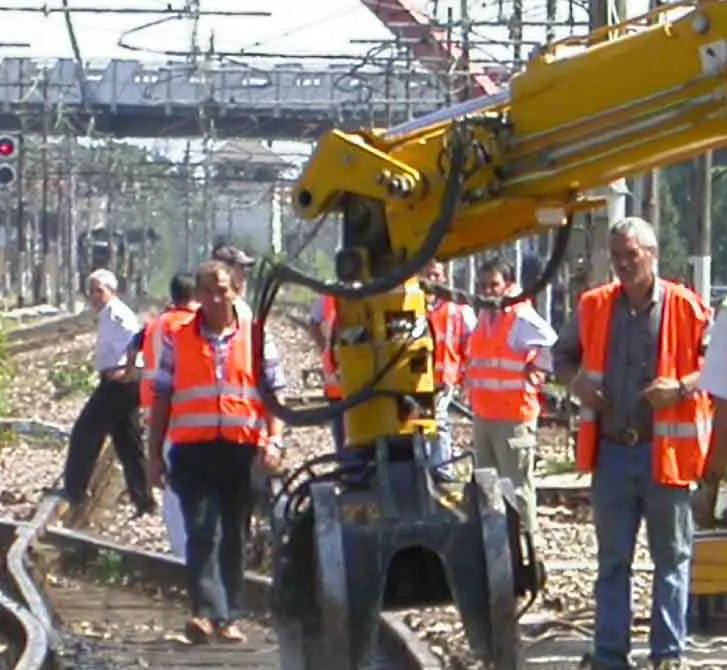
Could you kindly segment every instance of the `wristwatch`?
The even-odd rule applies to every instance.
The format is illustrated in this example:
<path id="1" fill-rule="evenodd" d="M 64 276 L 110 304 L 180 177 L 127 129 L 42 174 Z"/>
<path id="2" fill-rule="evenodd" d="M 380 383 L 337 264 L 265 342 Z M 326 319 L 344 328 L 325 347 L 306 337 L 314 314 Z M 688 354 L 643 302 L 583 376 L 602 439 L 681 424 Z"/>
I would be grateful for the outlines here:
<path id="1" fill-rule="evenodd" d="M 691 393 L 682 380 L 680 379 L 678 382 L 678 392 L 680 400 L 685 400 L 691 396 Z"/>

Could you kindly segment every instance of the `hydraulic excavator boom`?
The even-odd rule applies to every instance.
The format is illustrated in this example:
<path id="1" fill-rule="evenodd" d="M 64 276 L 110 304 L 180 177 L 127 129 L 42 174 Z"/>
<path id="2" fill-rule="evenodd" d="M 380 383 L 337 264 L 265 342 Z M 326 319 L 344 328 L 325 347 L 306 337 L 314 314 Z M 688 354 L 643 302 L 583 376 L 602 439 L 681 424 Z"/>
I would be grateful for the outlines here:
<path id="1" fill-rule="evenodd" d="M 273 265 L 267 273 L 256 308 L 261 329 L 277 289 L 289 281 L 337 298 L 337 322 L 331 341 L 340 372 L 343 400 L 326 407 L 298 412 L 279 406 L 261 381 L 260 390 L 271 411 L 293 425 L 313 425 L 345 413 L 346 455 L 321 459 L 277 484 L 273 518 L 276 609 L 284 667 L 347 670 L 363 667 L 375 638 L 378 611 L 455 602 L 474 654 L 492 669 L 513 670 L 523 667 L 517 632 L 518 598 L 537 595 L 544 575 L 509 484 L 489 471 L 462 468 L 459 482 L 443 484 L 426 456 L 437 437 L 432 333 L 426 315 L 424 291 L 442 291 L 415 278 L 429 260 L 456 258 L 556 228 L 561 256 L 574 213 L 604 204 L 586 193 L 619 178 L 677 162 L 727 144 L 727 1 L 674 4 L 611 30 L 616 39 L 603 32 L 555 44 L 539 53 L 503 92 L 475 99 L 387 130 L 332 131 L 323 136 L 294 190 L 293 203 L 300 217 L 313 220 L 332 211 L 342 213 L 343 247 L 336 259 L 337 282 L 320 282 L 284 265 Z M 516 302 L 548 282 L 545 278 L 525 296 L 506 298 L 501 305 Z"/>

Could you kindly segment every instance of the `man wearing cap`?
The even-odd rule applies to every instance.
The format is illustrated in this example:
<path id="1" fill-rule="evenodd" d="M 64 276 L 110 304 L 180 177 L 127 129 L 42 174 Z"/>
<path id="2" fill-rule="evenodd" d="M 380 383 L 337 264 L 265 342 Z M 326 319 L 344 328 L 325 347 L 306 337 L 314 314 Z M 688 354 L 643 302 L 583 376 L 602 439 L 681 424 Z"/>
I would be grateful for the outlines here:
<path id="1" fill-rule="evenodd" d="M 245 298 L 249 273 L 256 261 L 242 250 L 230 244 L 220 244 L 213 249 L 212 255 L 211 259 L 223 262 L 232 269 L 234 276 L 236 286 L 238 286 L 238 299 L 235 306 L 236 311 L 240 314 L 249 315 L 253 314 Z"/>

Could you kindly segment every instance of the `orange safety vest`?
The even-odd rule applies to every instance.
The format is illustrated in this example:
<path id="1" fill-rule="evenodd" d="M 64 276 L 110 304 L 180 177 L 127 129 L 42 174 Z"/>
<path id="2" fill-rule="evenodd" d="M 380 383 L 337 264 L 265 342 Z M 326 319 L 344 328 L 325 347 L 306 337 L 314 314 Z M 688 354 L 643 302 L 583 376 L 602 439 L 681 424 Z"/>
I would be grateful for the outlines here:
<path id="1" fill-rule="evenodd" d="M 711 403 L 706 392 L 697 392 L 692 397 L 666 409 L 654 411 L 653 473 L 656 482 L 664 485 L 687 486 L 702 476 L 711 433 Z M 711 312 L 696 294 L 682 286 L 659 279 L 665 290 L 664 305 L 660 330 L 657 376 L 672 379 L 680 379 L 700 369 L 702 356 L 701 343 Z M 614 305 L 620 294 L 620 283 L 610 283 L 583 293 L 578 304 L 580 340 L 583 351 L 582 363 L 583 373 L 596 382 L 602 383 L 609 347 L 611 317 Z M 599 431 L 596 413 L 589 408 L 581 407 L 576 457 L 577 468 L 584 472 L 592 472 L 596 467 L 599 438 Z"/>
<path id="2" fill-rule="evenodd" d="M 162 343 L 165 336 L 170 330 L 193 318 L 197 311 L 186 307 L 180 307 L 174 306 L 167 309 L 147 325 L 142 350 L 144 365 L 140 387 L 140 408 L 145 416 L 151 411 L 153 399 L 153 382 L 157 363 L 161 350 Z"/>
<path id="3" fill-rule="evenodd" d="M 460 346 L 462 341 L 464 325 L 461 311 L 455 303 L 448 301 L 440 301 L 438 305 L 429 312 L 428 316 L 435 340 L 434 357 L 434 370 L 435 384 L 453 386 L 459 383 L 462 370 L 463 353 Z"/>
<path id="4" fill-rule="evenodd" d="M 335 325 L 336 315 L 336 302 L 334 297 L 330 296 L 322 296 L 322 325 L 325 343 L 325 347 L 322 353 L 322 363 L 324 378 L 324 391 L 329 398 L 338 399 L 342 398 L 342 391 L 337 372 L 337 367 L 333 351 L 333 329 Z"/>
<path id="5" fill-rule="evenodd" d="M 251 341 L 251 322 L 249 318 L 238 318 L 238 328 L 230 343 L 222 379 L 217 380 L 214 348 L 201 333 L 201 320 L 199 316 L 182 325 L 171 334 L 174 348 L 174 375 L 167 439 L 175 445 L 221 440 L 239 444 L 264 445 L 266 438 L 266 412 L 257 390 L 257 381 L 252 360 Z"/>
<path id="6" fill-rule="evenodd" d="M 467 366 L 466 383 L 470 396 L 471 407 L 476 417 L 486 420 L 526 423 L 537 421 L 540 410 L 538 388 L 525 376 L 526 368 L 536 357 L 535 351 L 520 352 L 513 350 L 508 342 L 514 324 L 523 306 L 518 304 L 500 313 L 492 331 L 488 330 L 482 320 L 470 338 L 470 360 Z"/>

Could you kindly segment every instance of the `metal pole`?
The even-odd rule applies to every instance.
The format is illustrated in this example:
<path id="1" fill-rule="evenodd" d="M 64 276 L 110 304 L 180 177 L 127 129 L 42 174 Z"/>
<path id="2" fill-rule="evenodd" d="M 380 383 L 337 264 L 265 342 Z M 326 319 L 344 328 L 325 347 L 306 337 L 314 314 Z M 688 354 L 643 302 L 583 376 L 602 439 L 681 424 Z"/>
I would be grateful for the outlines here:
<path id="1" fill-rule="evenodd" d="M 185 246 L 185 269 L 188 270 L 192 267 L 192 222 L 190 198 L 190 186 L 189 177 L 190 157 L 191 143 L 187 140 L 185 150 L 183 171 L 184 183 L 184 200 Z"/>
<path id="2" fill-rule="evenodd" d="M 51 290 L 49 278 L 49 264 L 50 244 L 48 207 L 49 175 L 48 154 L 49 120 L 48 75 L 47 70 L 43 70 L 43 98 L 41 154 L 42 183 L 41 241 L 42 299 L 46 302 L 50 300 Z M 53 283 L 58 283 L 57 272 Z"/>
<path id="3" fill-rule="evenodd" d="M 709 302 L 711 295 L 711 240 L 712 218 L 711 214 L 712 192 L 712 151 L 692 161 L 692 222 L 690 240 L 690 260 L 693 272 L 693 288 L 705 301 Z"/>
<path id="4" fill-rule="evenodd" d="M 67 209 L 66 218 L 67 224 L 66 247 L 66 299 L 67 307 L 70 312 L 75 312 L 75 305 L 76 289 L 75 284 L 78 266 L 78 261 L 76 251 L 76 180 L 74 166 L 74 138 L 69 134 L 66 139 Z"/>

